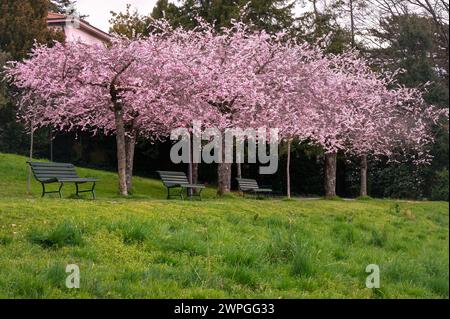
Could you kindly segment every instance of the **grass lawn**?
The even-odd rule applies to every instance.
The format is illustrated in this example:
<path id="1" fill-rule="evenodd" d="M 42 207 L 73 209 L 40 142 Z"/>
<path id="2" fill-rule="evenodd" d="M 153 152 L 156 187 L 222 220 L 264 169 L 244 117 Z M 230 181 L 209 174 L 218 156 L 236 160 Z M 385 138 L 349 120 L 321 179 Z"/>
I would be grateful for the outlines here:
<path id="1" fill-rule="evenodd" d="M 134 195 L 124 200 L 116 195 L 117 181 L 114 173 L 79 169 L 80 175 L 100 177 L 96 200 L 70 198 L 74 185 L 65 185 L 64 200 L 51 196 L 40 199 L 40 184 L 32 182 L 32 195 L 25 195 L 27 169 L 24 157 L 0 153 L 0 298 L 278 298 L 449 298 L 449 205 L 444 202 L 417 202 L 386 200 L 336 201 L 314 200 L 251 200 L 232 195 L 216 199 L 214 189 L 207 189 L 204 202 L 165 201 L 166 191 L 159 181 L 136 177 Z M 381 271 L 381 288 L 373 290 L 365 287 L 365 267 L 370 264 L 378 264 Z M 65 285 L 67 263 L 79 265 L 81 273 L 80 289 L 68 289 Z"/>

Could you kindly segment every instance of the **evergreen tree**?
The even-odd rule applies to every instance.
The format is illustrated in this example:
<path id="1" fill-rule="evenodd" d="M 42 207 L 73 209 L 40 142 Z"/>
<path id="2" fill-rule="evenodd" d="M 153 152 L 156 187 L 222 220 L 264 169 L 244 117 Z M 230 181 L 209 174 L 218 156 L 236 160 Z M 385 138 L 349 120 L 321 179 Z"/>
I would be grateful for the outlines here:
<path id="1" fill-rule="evenodd" d="M 0 109 L 4 107 L 8 104 L 9 100 L 8 88 L 5 81 L 0 81 Z M 4 52 L 0 51 L 0 70 L 2 70 L 5 65 L 6 65 L 7 61 L 11 60 L 11 59 L 10 55 Z"/>
<path id="2" fill-rule="evenodd" d="M 0 72 L 6 62 L 12 60 L 20 60 L 26 58 L 35 41 L 42 43 L 51 45 L 53 40 L 64 41 L 64 36 L 62 33 L 50 30 L 47 26 L 47 17 L 49 4 L 49 0 L 2 0 L 0 3 Z M 15 88 L 8 87 L 3 80 L 1 71 L 0 73 L 0 151 L 26 154 L 29 147 L 29 139 L 22 124 L 18 123 L 16 119 L 16 108 L 10 94 Z M 46 147 L 48 143 L 48 136 L 42 136 L 38 133 L 35 137 L 35 147 L 38 152 Z M 46 135 L 45 130 L 42 130 L 41 134 Z"/>
<path id="3" fill-rule="evenodd" d="M 117 13 L 113 11 L 111 11 L 112 18 L 109 21 L 111 25 L 110 32 L 118 35 L 126 37 L 131 39 L 140 36 L 145 36 L 149 34 L 150 30 L 149 24 L 150 22 L 150 17 L 141 15 L 137 10 L 131 11 L 131 6 L 132 5 L 128 4 L 125 12 L 121 12 Z"/>
<path id="4" fill-rule="evenodd" d="M 126 11 L 118 13 L 112 12 L 111 27 L 110 31 L 117 34 L 132 38 L 138 35 L 146 35 L 150 32 L 151 28 L 149 28 L 150 19 L 159 19 L 164 18 L 172 25 L 176 27 L 180 26 L 190 28 L 197 26 L 197 22 L 196 17 L 201 17 L 207 21 L 215 24 L 217 29 L 226 26 L 230 26 L 233 19 L 239 19 L 259 29 L 264 29 L 270 32 L 274 32 L 293 27 L 295 20 L 293 12 L 295 1 L 291 0 L 273 0 L 267 1 L 251 0 L 220 0 L 216 1 L 206 0 L 183 0 L 180 5 L 176 5 L 166 0 L 158 0 L 150 16 L 141 15 L 136 11 L 132 12 L 129 4 Z"/>
<path id="5" fill-rule="evenodd" d="M 80 15 L 77 10 L 76 7 L 77 0 L 50 0 L 49 3 L 48 10 L 54 12 L 59 13 L 67 15 L 76 15 L 81 18 L 84 18 L 88 16 L 86 15 Z"/>
<path id="6" fill-rule="evenodd" d="M 194 27 L 197 25 L 195 17 L 199 16 L 209 22 L 214 23 L 217 29 L 226 26 L 230 26 L 232 19 L 242 19 L 245 23 L 250 23 L 257 28 L 272 32 L 291 28 L 295 20 L 293 11 L 296 0 L 267 0 L 267 1 L 253 0 L 183 0 L 180 6 L 177 7 L 166 0 L 158 0 L 154 10 L 152 16 L 156 18 L 161 18 L 164 12 L 166 18 L 175 26 Z"/>
<path id="7" fill-rule="evenodd" d="M 49 11 L 51 11 L 63 14 L 67 14 L 69 15 L 74 13 L 75 11 L 76 0 L 51 0 L 49 3 Z"/>
<path id="8" fill-rule="evenodd" d="M 10 54 L 13 59 L 22 59 L 26 57 L 27 53 L 36 41 L 40 43 L 51 43 L 53 39 L 62 40 L 63 36 L 47 28 L 47 24 L 48 0 L 2 0 L 0 7 L 1 8 L 0 21 L 0 50 L 4 51 Z"/>
<path id="9" fill-rule="evenodd" d="M 394 70 L 400 68 L 405 71 L 398 75 L 398 82 L 409 87 L 415 87 L 430 82 L 425 98 L 428 103 L 448 108 L 449 103 L 448 70 L 448 56 L 443 61 L 442 56 L 443 48 L 436 34 L 434 23 L 430 18 L 414 15 L 405 15 L 387 17 L 381 21 L 380 28 L 372 30 L 372 35 L 377 38 L 379 42 L 385 44 L 384 48 L 374 50 L 370 53 L 378 68 L 388 68 Z M 404 174 L 404 192 L 417 182 L 417 178 L 423 179 L 423 187 L 420 195 L 428 197 L 433 194 L 441 194 L 447 192 L 447 195 L 440 198 L 444 200 L 448 198 L 448 191 L 437 190 L 435 185 L 440 185 L 439 180 L 448 172 L 449 154 L 448 123 L 436 130 L 435 135 L 436 140 L 432 152 L 434 159 L 431 166 L 427 167 L 419 172 L 419 177 L 415 174 Z M 400 184 L 393 182 L 399 179 L 398 174 L 405 170 L 405 166 L 395 170 L 381 165 L 378 169 L 378 175 L 385 178 L 379 179 L 375 176 L 374 180 L 383 181 L 391 185 L 393 194 L 401 193 L 401 189 L 392 189 Z M 388 185 L 376 185 L 381 189 L 386 188 Z M 417 198 L 417 192 L 408 196 Z M 411 172 L 406 166 L 406 172 Z M 382 194 L 388 196 L 392 194 Z"/>
<path id="10" fill-rule="evenodd" d="M 325 48 L 325 51 L 329 53 L 341 53 L 351 46 L 351 34 L 343 28 L 337 23 L 337 18 L 332 11 L 327 10 L 324 12 L 317 11 L 313 12 L 307 12 L 299 18 L 300 26 L 300 36 L 305 42 L 313 43 L 320 41 Z"/>
<path id="11" fill-rule="evenodd" d="M 167 0 L 158 0 L 151 14 L 152 18 L 159 19 L 164 18 L 170 21 L 175 25 L 179 25 L 180 24 L 176 21 L 180 18 L 180 10 L 175 4 L 171 3 Z"/>

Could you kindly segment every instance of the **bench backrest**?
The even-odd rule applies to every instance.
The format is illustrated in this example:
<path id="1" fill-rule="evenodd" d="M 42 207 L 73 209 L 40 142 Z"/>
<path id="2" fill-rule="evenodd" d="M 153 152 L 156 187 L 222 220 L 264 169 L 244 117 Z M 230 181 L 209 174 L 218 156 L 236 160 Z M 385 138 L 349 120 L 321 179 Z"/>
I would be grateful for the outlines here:
<path id="1" fill-rule="evenodd" d="M 157 171 L 160 176 L 163 183 L 166 187 L 169 187 L 177 185 L 188 185 L 190 184 L 186 175 L 184 172 L 164 171 Z"/>
<path id="2" fill-rule="evenodd" d="M 78 178 L 75 168 L 73 164 L 64 163 L 44 162 L 28 162 L 32 170 L 34 177 L 39 181 L 43 181 L 52 179 L 57 178 Z"/>
<path id="3" fill-rule="evenodd" d="M 254 179 L 248 179 L 238 178 L 236 179 L 238 182 L 239 188 L 241 191 L 245 191 L 250 190 L 259 189 L 259 187 L 257 181 Z"/>

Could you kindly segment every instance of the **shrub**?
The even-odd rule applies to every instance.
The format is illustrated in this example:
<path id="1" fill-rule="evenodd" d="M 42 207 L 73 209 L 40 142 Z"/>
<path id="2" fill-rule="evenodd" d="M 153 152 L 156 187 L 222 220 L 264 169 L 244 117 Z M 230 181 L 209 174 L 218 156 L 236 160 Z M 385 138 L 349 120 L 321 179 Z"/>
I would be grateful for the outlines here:
<path id="1" fill-rule="evenodd" d="M 431 199 L 434 200 L 449 201 L 449 172 L 446 168 L 438 173 L 434 179 L 433 186 L 431 192 Z"/>

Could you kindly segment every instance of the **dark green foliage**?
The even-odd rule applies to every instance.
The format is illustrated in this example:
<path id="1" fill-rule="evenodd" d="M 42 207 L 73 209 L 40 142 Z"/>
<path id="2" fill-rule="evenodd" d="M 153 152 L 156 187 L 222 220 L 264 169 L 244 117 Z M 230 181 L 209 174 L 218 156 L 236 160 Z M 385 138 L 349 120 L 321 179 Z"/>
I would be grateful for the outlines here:
<path id="1" fill-rule="evenodd" d="M 3 81 L 0 80 L 0 109 L 6 106 L 10 101 L 10 99 L 7 84 Z M 6 66 L 7 62 L 11 60 L 11 56 L 7 53 L 2 51 L 0 51 L 0 79 L 2 78 L 1 75 L 1 70 L 2 72 L 4 66 Z"/>
<path id="2" fill-rule="evenodd" d="M 70 15 L 75 14 L 76 12 L 75 6 L 77 1 L 75 0 L 50 0 L 49 5 L 49 11 L 65 14 Z"/>
<path id="3" fill-rule="evenodd" d="M 164 18 L 166 19 L 174 25 L 177 26 L 181 24 L 177 21 L 181 18 L 181 13 L 180 9 L 176 5 L 172 3 L 167 0 L 158 0 L 156 3 L 151 15 L 154 19 L 159 19 Z"/>
<path id="4" fill-rule="evenodd" d="M 151 22 L 149 16 L 144 16 L 140 15 L 137 11 L 131 11 L 131 5 L 128 4 L 125 12 L 120 12 L 118 13 L 111 11 L 112 18 L 110 20 L 111 25 L 110 32 L 118 35 L 126 37 L 132 39 L 140 36 L 144 36 L 148 35 L 151 30 L 149 25 Z"/>
<path id="5" fill-rule="evenodd" d="M 0 7 L 0 50 L 8 52 L 13 59 L 21 59 L 25 58 L 30 49 L 33 45 L 35 40 L 40 43 L 51 43 L 54 39 L 63 40 L 62 34 L 54 32 L 47 28 L 47 20 L 48 0 L 2 0 Z"/>
<path id="6" fill-rule="evenodd" d="M 300 18 L 299 20 L 301 27 L 301 39 L 308 42 L 313 43 L 320 41 L 325 48 L 325 51 L 329 53 L 341 53 L 350 47 L 351 41 L 351 36 L 348 31 L 347 31 L 338 24 L 336 15 L 331 11 L 326 11 L 328 12 L 307 13 Z"/>
<path id="7" fill-rule="evenodd" d="M 447 169 L 441 170 L 443 171 L 437 173 L 432 185 L 431 198 L 433 200 L 440 200 L 449 201 L 449 172 Z"/>
<path id="8" fill-rule="evenodd" d="M 253 0 L 249 1 L 245 0 L 233 1 L 234 0 L 211 1 L 186 0 L 182 8 L 185 11 L 191 11 L 197 13 L 208 21 L 213 22 L 219 27 L 230 25 L 231 19 L 239 19 L 242 8 L 246 5 L 248 11 L 243 20 L 254 25 L 258 28 L 268 31 L 276 31 L 292 25 L 292 4 L 285 0 L 279 0 L 263 1 Z"/>
<path id="9" fill-rule="evenodd" d="M 266 31 L 273 32 L 292 28 L 294 20 L 293 11 L 294 1 L 280 0 L 263 1 L 255 0 L 229 0 L 211 1 L 185 0 L 176 5 L 166 0 L 158 0 L 151 14 L 152 15 L 141 15 L 136 11 L 132 12 L 128 4 L 126 11 L 118 13 L 112 12 L 111 27 L 110 31 L 125 36 L 129 38 L 133 38 L 139 35 L 148 35 L 152 28 L 150 27 L 151 19 L 159 19 L 164 18 L 172 25 L 176 27 L 183 26 L 181 27 L 192 28 L 198 25 L 195 17 L 200 17 L 209 22 L 214 23 L 218 30 L 224 26 L 230 26 L 232 20 L 241 20 L 252 25 L 258 29 L 265 29 Z M 247 9 L 243 11 L 245 5 Z"/>
<path id="10" fill-rule="evenodd" d="M 398 75 L 398 82 L 411 88 L 430 82 L 424 97 L 428 103 L 447 109 L 449 104 L 448 85 L 448 55 L 443 53 L 443 46 L 441 42 L 441 38 L 437 35 L 434 22 L 429 18 L 411 14 L 385 18 L 380 22 L 380 28 L 372 30 L 372 34 L 380 40 L 388 44 L 385 48 L 371 51 L 371 55 L 377 66 L 394 70 L 399 68 L 405 71 Z M 416 167 L 410 163 L 398 164 L 377 163 L 372 172 L 371 178 L 373 191 L 372 195 L 379 197 L 428 198 L 443 199 L 448 198 L 448 188 L 438 186 L 439 192 L 436 188 L 435 183 L 441 185 L 443 179 L 442 172 L 448 169 L 449 156 L 448 143 L 448 120 L 434 128 L 435 143 L 430 151 L 434 158 L 430 166 Z"/>
<path id="11" fill-rule="evenodd" d="M 17 121 L 16 112 L 16 108 L 12 102 L 10 102 L 0 106 L 0 150 L 4 152 L 23 154 L 28 154 L 30 145 L 30 135 L 22 124 Z M 40 129 L 35 132 L 34 139 L 34 154 L 38 157 L 49 157 L 49 133 L 48 129 Z"/>
<path id="12" fill-rule="evenodd" d="M 425 197 L 424 190 L 425 186 L 423 176 L 423 167 L 420 169 L 413 164 L 409 163 L 388 163 L 384 161 L 372 163 L 371 170 L 369 170 L 369 178 L 371 193 L 372 196 L 382 198 L 405 198 L 412 199 L 423 198 Z"/>
<path id="13" fill-rule="evenodd" d="M 280 0 L 261 1 L 259 0 L 229 0 L 211 1 L 185 0 L 178 6 L 173 5 L 166 0 L 159 0 L 156 5 L 152 13 L 153 18 L 159 18 L 164 17 L 175 26 L 182 26 L 191 28 L 197 25 L 194 17 L 199 16 L 209 22 L 214 23 L 218 30 L 224 26 L 230 26 L 232 19 L 238 20 L 241 19 L 245 22 L 253 25 L 258 29 L 264 29 L 270 32 L 275 32 L 283 29 L 287 29 L 291 28 L 295 19 L 293 15 L 294 1 Z M 245 14 L 243 10 L 246 6 Z"/>
<path id="14" fill-rule="evenodd" d="M 51 45 L 54 40 L 62 41 L 65 37 L 62 33 L 53 31 L 47 28 L 47 12 L 49 4 L 47 0 L 3 0 L 0 5 L 0 150 L 7 152 L 23 154 L 27 154 L 29 149 L 29 137 L 26 133 L 24 126 L 17 122 L 15 101 L 11 97 L 14 91 L 14 87 L 8 87 L 3 80 L 2 70 L 7 61 L 14 60 L 20 60 L 26 57 L 29 51 L 35 42 Z M 44 152 L 47 156 L 48 140 L 48 130 L 41 130 L 35 137 L 35 145 L 36 153 L 42 156 Z"/>

